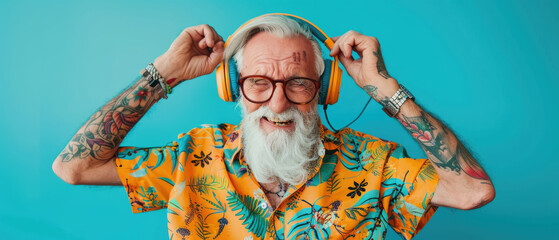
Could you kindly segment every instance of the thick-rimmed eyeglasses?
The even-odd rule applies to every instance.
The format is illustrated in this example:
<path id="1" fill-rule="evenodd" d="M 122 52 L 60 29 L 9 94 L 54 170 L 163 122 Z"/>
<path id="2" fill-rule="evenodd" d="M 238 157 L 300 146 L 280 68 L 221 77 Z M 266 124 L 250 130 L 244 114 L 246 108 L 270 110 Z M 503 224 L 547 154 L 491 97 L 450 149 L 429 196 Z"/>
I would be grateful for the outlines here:
<path id="1" fill-rule="evenodd" d="M 283 80 L 274 80 L 266 76 L 258 75 L 251 75 L 239 78 L 239 84 L 245 98 L 251 102 L 256 103 L 263 103 L 270 100 L 275 90 L 278 83 L 282 83 L 284 95 L 292 103 L 302 105 L 310 103 L 314 98 L 320 86 L 319 81 L 313 79 L 302 77 L 294 77 Z"/>

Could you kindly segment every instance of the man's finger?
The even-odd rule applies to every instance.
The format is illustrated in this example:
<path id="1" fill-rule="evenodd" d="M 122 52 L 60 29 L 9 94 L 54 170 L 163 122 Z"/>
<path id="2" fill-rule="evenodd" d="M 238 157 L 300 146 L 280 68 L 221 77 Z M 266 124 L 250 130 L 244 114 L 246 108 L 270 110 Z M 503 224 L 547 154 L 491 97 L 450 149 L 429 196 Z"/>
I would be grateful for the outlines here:
<path id="1" fill-rule="evenodd" d="M 215 31 L 216 30 L 212 28 L 213 33 L 214 35 L 214 39 L 215 43 L 213 44 L 217 44 L 219 41 L 223 41 L 223 38 Z"/>
<path id="2" fill-rule="evenodd" d="M 207 38 L 213 42 L 208 42 L 208 46 L 213 48 L 219 41 L 223 41 L 223 38 L 216 32 L 214 28 L 208 25 L 209 30 L 211 33 L 211 38 Z"/>
<path id="3" fill-rule="evenodd" d="M 204 26 L 202 25 L 199 25 L 189 28 L 187 32 L 190 32 L 198 38 L 203 38 L 204 36 Z"/>
<path id="4" fill-rule="evenodd" d="M 346 69 L 348 72 L 349 73 L 348 67 L 349 69 L 351 65 L 353 61 L 354 60 L 350 57 L 348 57 L 342 55 L 338 56 L 338 58 L 339 60 Z"/>
<path id="5" fill-rule="evenodd" d="M 353 50 L 354 51 L 358 54 L 360 58 L 363 58 L 363 52 L 357 49 L 356 48 L 354 45 Z"/>
<path id="6" fill-rule="evenodd" d="M 210 72 L 213 71 L 213 67 L 214 69 L 223 59 L 224 46 L 224 42 L 222 41 L 218 41 L 212 49 L 212 51 L 208 58 L 208 62 L 211 67 Z"/>
<path id="7" fill-rule="evenodd" d="M 347 43 L 345 43 L 342 48 L 343 55 L 347 57 L 351 57 L 352 56 L 352 52 L 353 46 L 351 44 Z"/>
<path id="8" fill-rule="evenodd" d="M 201 26 L 203 26 L 204 36 L 205 39 L 206 37 L 206 41 L 207 47 L 213 47 L 215 42 L 215 32 L 212 27 L 206 24 L 205 24 Z"/>
<path id="9" fill-rule="evenodd" d="M 206 49 L 208 47 L 207 40 L 208 39 L 204 38 L 203 39 L 199 41 L 198 46 L 201 49 Z"/>
<path id="10" fill-rule="evenodd" d="M 333 57 L 337 55 L 338 55 L 339 49 L 338 45 L 334 44 L 330 52 L 330 56 Z"/>
<path id="11" fill-rule="evenodd" d="M 338 55 L 340 52 L 340 45 L 343 44 L 343 39 L 342 41 L 343 36 L 337 36 L 332 38 L 331 38 L 334 42 L 334 44 L 330 53 L 330 57 L 331 55 L 332 57 Z"/>

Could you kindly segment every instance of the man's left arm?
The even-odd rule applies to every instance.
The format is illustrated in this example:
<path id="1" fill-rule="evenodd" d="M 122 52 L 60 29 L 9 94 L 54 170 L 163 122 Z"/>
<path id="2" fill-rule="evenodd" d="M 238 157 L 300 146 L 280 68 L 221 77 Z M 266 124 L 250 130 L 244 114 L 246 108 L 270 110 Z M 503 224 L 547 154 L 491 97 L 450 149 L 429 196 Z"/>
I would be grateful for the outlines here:
<path id="1" fill-rule="evenodd" d="M 451 130 L 440 121 L 434 117 L 413 101 L 408 99 L 401 106 L 395 116 L 399 121 L 418 142 L 425 152 L 435 168 L 439 176 L 439 182 L 431 201 L 432 205 L 464 209 L 472 209 L 480 207 L 493 200 L 495 195 L 494 188 L 487 174 Z M 335 43 L 331 52 L 331 56 L 338 56 L 348 73 L 355 81 L 361 87 L 374 99 L 382 105 L 386 107 L 392 97 L 400 87 L 397 81 L 388 74 L 382 56 L 377 38 L 365 36 L 354 31 L 350 31 L 342 36 L 333 38 Z M 351 56 L 352 51 L 358 52 L 360 58 L 354 60 Z"/>

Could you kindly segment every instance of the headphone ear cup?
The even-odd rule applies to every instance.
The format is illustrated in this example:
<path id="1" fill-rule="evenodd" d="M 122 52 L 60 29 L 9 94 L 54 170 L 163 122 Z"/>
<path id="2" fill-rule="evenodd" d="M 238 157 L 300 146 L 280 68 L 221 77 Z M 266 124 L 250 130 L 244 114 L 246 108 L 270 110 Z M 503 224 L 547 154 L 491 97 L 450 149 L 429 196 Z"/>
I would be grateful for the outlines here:
<path id="1" fill-rule="evenodd" d="M 325 65 L 324 71 L 320 78 L 319 100 L 318 104 L 325 105 L 327 102 L 328 96 L 332 70 L 332 61 L 328 59 L 323 59 L 324 61 L 324 67 Z"/>
<path id="2" fill-rule="evenodd" d="M 235 60 L 232 59 L 228 62 L 223 62 L 217 67 L 216 72 L 216 78 L 219 97 L 223 100 L 227 102 L 235 102 L 239 95 L 238 78 L 239 76 Z"/>
<path id="3" fill-rule="evenodd" d="M 332 63 L 330 80 L 329 84 L 329 91 L 325 103 L 331 105 L 337 103 L 339 95 L 341 83 L 342 75 L 342 71 L 340 67 L 339 66 L 339 61 L 336 56 L 336 58 Z"/>
<path id="4" fill-rule="evenodd" d="M 237 70 L 237 68 L 236 61 L 232 58 L 229 60 L 228 67 L 229 84 L 230 90 L 230 98 L 232 102 L 236 102 L 238 97 L 239 97 L 239 87 L 238 83 L 239 79 L 239 74 Z"/>
<path id="5" fill-rule="evenodd" d="M 216 69 L 216 80 L 218 92 L 220 98 L 225 101 L 229 101 L 229 97 L 230 93 L 228 91 L 228 81 L 226 71 L 225 69 L 227 68 L 227 63 L 223 62 L 221 62 L 221 63 Z"/>

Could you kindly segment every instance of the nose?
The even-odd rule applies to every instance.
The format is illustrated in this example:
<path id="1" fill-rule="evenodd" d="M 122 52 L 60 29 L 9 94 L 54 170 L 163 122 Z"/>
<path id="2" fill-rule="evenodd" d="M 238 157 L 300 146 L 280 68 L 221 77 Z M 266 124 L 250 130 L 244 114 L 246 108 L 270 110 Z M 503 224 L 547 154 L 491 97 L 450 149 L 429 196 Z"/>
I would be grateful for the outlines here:
<path id="1" fill-rule="evenodd" d="M 286 97 L 283 87 L 283 83 L 278 83 L 273 93 L 272 97 L 268 102 L 268 107 L 273 111 L 276 113 L 281 113 L 289 108 L 291 103 L 289 101 Z"/>

